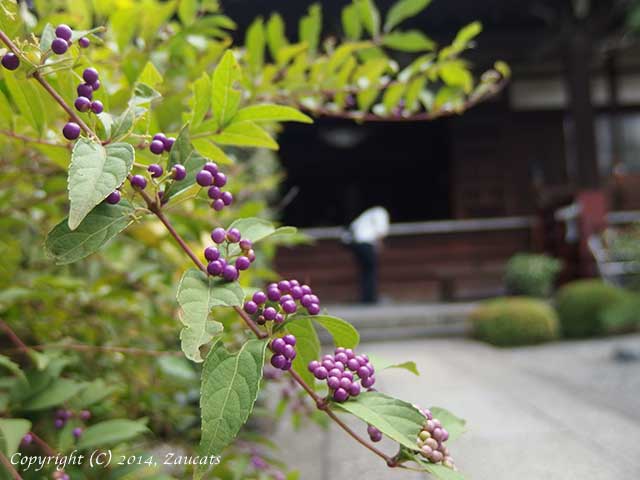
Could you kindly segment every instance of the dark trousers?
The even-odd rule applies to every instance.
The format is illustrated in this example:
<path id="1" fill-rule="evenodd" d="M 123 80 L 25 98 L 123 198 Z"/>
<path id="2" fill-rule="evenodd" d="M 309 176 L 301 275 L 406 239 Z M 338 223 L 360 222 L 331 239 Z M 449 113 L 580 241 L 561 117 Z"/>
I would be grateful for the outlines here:
<path id="1" fill-rule="evenodd" d="M 378 262 L 376 250 L 373 244 L 367 243 L 351 243 L 349 245 L 354 254 L 360 273 L 361 302 L 366 303 L 377 303 L 377 272 Z"/>

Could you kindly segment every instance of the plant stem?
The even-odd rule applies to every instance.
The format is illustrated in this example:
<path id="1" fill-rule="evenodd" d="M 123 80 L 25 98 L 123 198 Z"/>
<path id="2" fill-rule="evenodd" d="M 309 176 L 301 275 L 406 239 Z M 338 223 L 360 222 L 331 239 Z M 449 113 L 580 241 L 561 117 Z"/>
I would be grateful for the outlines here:
<path id="1" fill-rule="evenodd" d="M 40 351 L 50 349 L 63 349 L 84 352 L 104 352 L 123 353 L 135 356 L 180 356 L 184 354 L 180 351 L 158 350 L 149 350 L 140 348 L 130 347 L 106 346 L 99 346 L 74 343 L 70 343 L 68 344 L 49 344 L 31 345 L 27 348 Z"/>
<path id="2" fill-rule="evenodd" d="M 10 341 L 17 347 L 19 351 L 29 357 L 29 349 L 27 345 L 20 339 L 4 320 L 0 320 L 0 330 L 3 330 L 9 338 Z"/>
<path id="3" fill-rule="evenodd" d="M 4 454 L 1 450 L 0 453 L 0 464 L 1 462 L 9 473 L 10 473 L 13 480 L 22 480 L 22 478 L 18 472 L 14 467 L 9 460 Z"/>
<path id="4" fill-rule="evenodd" d="M 49 141 L 30 137 L 15 133 L 15 132 L 4 130 L 0 130 L 0 135 L 2 135 L 16 139 L 21 140 L 25 142 L 45 145 L 70 149 L 70 145 L 57 143 L 58 142 Z"/>
<path id="5" fill-rule="evenodd" d="M 49 456 L 56 456 L 58 453 L 52 448 L 41 438 L 36 434 L 34 432 L 30 432 L 36 444 Z"/>

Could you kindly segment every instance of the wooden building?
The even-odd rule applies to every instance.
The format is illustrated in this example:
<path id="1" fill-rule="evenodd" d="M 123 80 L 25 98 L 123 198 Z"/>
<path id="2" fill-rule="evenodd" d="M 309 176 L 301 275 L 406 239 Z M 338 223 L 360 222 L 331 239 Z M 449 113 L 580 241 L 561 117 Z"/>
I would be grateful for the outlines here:
<path id="1" fill-rule="evenodd" d="M 511 0 L 435 0 L 425 14 L 411 21 L 407 28 L 419 28 L 440 41 L 449 41 L 459 27 L 479 18 L 485 27 L 470 58 L 481 71 L 498 58 L 507 61 L 514 70 L 513 81 L 499 97 L 458 117 L 417 124 L 381 124 L 359 125 L 343 121 L 322 119 L 313 126 L 289 126 L 281 137 L 281 158 L 288 174 L 282 193 L 296 193 L 283 212 L 283 222 L 306 228 L 319 239 L 315 245 L 283 249 L 277 255 L 277 269 L 283 274 L 309 279 L 325 299 L 348 302 L 357 298 L 356 270 L 350 254 L 339 242 L 339 228 L 367 206 L 379 204 L 389 209 L 394 226 L 381 258 L 381 294 L 396 299 L 428 300 L 476 298 L 501 292 L 505 261 L 517 251 L 545 251 L 568 259 L 568 276 L 590 274 L 591 262 L 585 239 L 611 220 L 635 218 L 632 212 L 640 208 L 640 47 L 628 23 L 631 1 Z M 235 18 L 247 18 L 246 8 L 263 15 L 279 9 L 292 23 L 311 2 L 253 2 L 229 0 L 223 4 Z M 556 210 L 574 202 L 582 212 L 577 224 L 580 236 L 576 245 L 567 244 L 563 235 L 566 225 L 553 219 Z M 343 1 L 325 1 L 325 19 L 327 30 L 335 28 Z M 393 2 L 377 1 L 384 11 Z M 243 16 L 233 14 L 244 8 Z"/>

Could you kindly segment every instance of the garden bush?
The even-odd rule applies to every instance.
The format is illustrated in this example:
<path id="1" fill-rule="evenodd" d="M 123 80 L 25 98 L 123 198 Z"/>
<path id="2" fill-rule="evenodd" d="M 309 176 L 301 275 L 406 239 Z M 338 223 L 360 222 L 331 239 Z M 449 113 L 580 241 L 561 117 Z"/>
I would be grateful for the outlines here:
<path id="1" fill-rule="evenodd" d="M 562 270 L 562 261 L 543 254 L 532 254 L 520 253 L 513 256 L 509 261 L 506 268 L 505 281 L 506 287 L 509 294 L 546 298 L 550 295 L 557 275 Z"/>
<path id="2" fill-rule="evenodd" d="M 629 293 L 625 298 L 604 309 L 601 313 L 601 322 L 603 327 L 606 332 L 611 334 L 632 332 L 640 329 L 640 295 Z"/>
<path id="3" fill-rule="evenodd" d="M 479 339 L 498 346 L 514 346 L 535 344 L 556 339 L 558 334 L 558 320 L 555 312 L 551 306 L 545 302 L 534 298 L 524 297 L 504 297 L 490 300 L 482 304 L 472 313 L 471 318 L 474 336 Z"/>
<path id="4" fill-rule="evenodd" d="M 561 288 L 556 297 L 556 306 L 560 322 L 562 334 L 568 338 L 576 338 L 593 336 L 607 333 L 603 321 L 603 312 L 628 298 L 628 293 L 624 290 L 599 280 L 590 279 L 572 282 Z"/>

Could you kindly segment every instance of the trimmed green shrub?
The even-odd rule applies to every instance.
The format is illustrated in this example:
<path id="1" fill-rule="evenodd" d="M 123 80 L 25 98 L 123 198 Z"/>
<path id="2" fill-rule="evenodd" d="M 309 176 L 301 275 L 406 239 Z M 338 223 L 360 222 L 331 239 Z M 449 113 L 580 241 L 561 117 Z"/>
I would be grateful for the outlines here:
<path id="1" fill-rule="evenodd" d="M 513 346 L 534 344 L 554 340 L 558 335 L 558 320 L 555 312 L 552 307 L 542 300 L 528 297 L 507 297 L 494 299 L 481 304 L 471 315 L 474 336 L 479 339 L 498 346 Z"/>
<path id="2" fill-rule="evenodd" d="M 629 294 L 623 289 L 606 283 L 600 280 L 579 280 L 568 284 L 559 291 L 556 301 L 556 305 L 563 335 L 569 338 L 587 337 L 607 333 L 603 321 L 603 313 L 609 308 L 624 301 Z"/>
<path id="3" fill-rule="evenodd" d="M 628 294 L 625 299 L 610 306 L 603 310 L 601 314 L 601 320 L 604 330 L 608 333 L 624 333 L 636 331 L 640 326 L 640 295 Z"/>
<path id="4" fill-rule="evenodd" d="M 562 261 L 543 254 L 529 254 L 521 253 L 513 256 L 509 261 L 506 268 L 505 283 L 507 290 L 510 294 L 545 298 L 550 295 L 557 275 L 562 270 Z"/>

